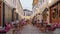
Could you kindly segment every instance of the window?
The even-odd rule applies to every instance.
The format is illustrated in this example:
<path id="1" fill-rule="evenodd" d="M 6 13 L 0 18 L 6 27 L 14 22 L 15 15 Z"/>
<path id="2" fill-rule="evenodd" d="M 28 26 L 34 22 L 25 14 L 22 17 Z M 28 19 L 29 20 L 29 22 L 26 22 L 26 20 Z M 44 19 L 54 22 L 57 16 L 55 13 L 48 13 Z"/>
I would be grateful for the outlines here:
<path id="1" fill-rule="evenodd" d="M 55 4 L 51 6 L 52 14 L 53 19 L 57 19 L 58 17 L 58 6 L 56 2 Z"/>
<path id="2" fill-rule="evenodd" d="M 13 8 L 12 11 L 12 21 L 14 21 L 14 11 L 17 9 Z"/>
<path id="3" fill-rule="evenodd" d="M 16 0 L 13 0 L 13 4 L 16 5 Z"/>

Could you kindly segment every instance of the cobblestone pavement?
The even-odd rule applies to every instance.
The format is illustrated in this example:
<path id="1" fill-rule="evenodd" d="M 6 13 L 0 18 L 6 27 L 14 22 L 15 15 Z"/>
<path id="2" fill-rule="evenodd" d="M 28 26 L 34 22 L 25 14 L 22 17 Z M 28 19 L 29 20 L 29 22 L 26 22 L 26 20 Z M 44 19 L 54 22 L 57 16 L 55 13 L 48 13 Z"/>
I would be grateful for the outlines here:
<path id="1" fill-rule="evenodd" d="M 56 34 L 60 34 L 60 28 L 58 28 L 53 32 Z"/>
<path id="2" fill-rule="evenodd" d="M 53 32 L 42 32 L 36 27 L 29 24 L 25 26 L 24 27 L 24 28 L 21 33 L 22 34 L 53 34 Z"/>
<path id="3" fill-rule="evenodd" d="M 56 30 L 52 32 L 52 31 L 45 32 L 41 32 L 38 28 L 32 25 L 28 24 L 25 26 L 24 26 L 23 30 L 21 32 L 17 31 L 16 30 L 15 34 L 60 34 L 60 29 L 57 28 Z"/>
<path id="4" fill-rule="evenodd" d="M 24 27 L 24 28 L 21 33 L 22 34 L 40 34 L 40 31 L 35 27 L 29 24 L 25 26 Z"/>

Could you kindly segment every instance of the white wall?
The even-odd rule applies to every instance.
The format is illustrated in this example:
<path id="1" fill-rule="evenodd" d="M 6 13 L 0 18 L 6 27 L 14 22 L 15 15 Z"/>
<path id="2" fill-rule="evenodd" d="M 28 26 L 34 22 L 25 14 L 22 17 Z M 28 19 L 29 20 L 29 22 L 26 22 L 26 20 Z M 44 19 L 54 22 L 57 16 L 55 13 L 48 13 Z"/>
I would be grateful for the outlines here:
<path id="1" fill-rule="evenodd" d="M 16 8 L 15 4 L 13 4 L 13 0 L 4 0 L 5 4 L 6 4 L 10 7 L 12 8 Z"/>
<path id="2" fill-rule="evenodd" d="M 16 11 L 19 15 L 19 19 L 24 16 L 24 14 L 22 6 L 20 0 L 16 0 Z"/>

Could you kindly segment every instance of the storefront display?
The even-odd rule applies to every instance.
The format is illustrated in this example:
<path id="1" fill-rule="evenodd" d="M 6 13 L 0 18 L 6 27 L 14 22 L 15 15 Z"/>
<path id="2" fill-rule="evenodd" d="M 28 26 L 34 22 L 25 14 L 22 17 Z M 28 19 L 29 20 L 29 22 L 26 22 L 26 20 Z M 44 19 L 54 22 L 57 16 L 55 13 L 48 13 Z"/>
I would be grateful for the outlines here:
<path id="1" fill-rule="evenodd" d="M 50 23 L 59 23 L 60 21 L 59 22 L 60 17 L 59 19 L 60 10 L 59 12 L 60 8 L 59 10 L 60 6 L 59 8 L 60 1 L 57 2 L 50 7 Z"/>
<path id="2" fill-rule="evenodd" d="M 47 21 L 48 16 L 47 18 L 48 15 L 47 10 L 48 12 L 48 8 L 45 8 L 42 14 L 44 22 L 45 21 Z"/>

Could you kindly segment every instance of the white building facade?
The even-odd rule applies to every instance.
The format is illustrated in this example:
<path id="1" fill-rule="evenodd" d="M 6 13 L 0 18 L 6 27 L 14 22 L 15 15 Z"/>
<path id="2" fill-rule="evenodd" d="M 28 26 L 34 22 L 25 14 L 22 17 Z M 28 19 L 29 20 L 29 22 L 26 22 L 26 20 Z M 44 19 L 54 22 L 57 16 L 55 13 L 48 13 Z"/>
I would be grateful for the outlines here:
<path id="1" fill-rule="evenodd" d="M 1 13 L 1 21 L 0 25 L 2 26 L 3 25 L 4 27 L 5 23 L 8 23 L 14 21 L 14 19 L 15 17 L 19 19 L 20 21 L 21 15 L 23 16 L 24 15 L 22 6 L 20 2 L 20 0 L 1 0 L 0 2 L 2 2 L 1 6 L 2 8 L 0 10 L 2 10 Z M 18 13 L 18 17 L 16 17 L 17 15 Z"/>

